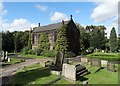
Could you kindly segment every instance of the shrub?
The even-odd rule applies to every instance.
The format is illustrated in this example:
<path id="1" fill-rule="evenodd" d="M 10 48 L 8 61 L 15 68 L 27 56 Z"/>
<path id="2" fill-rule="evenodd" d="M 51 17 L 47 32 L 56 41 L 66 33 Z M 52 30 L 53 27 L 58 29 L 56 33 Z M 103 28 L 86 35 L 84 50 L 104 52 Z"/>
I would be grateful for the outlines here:
<path id="1" fill-rule="evenodd" d="M 94 49 L 94 47 L 90 47 L 87 49 L 87 53 L 93 53 Z"/>
<path id="2" fill-rule="evenodd" d="M 36 50 L 35 48 L 35 55 L 39 56 L 40 54 L 41 56 L 41 49 L 37 48 Z"/>
<path id="3" fill-rule="evenodd" d="M 54 50 L 44 50 L 46 51 L 42 51 L 41 54 L 42 56 L 49 57 L 55 57 L 56 53 L 56 51 Z"/>
<path id="4" fill-rule="evenodd" d="M 21 52 L 23 54 L 28 54 L 29 49 L 30 48 L 26 47 L 22 49 Z"/>
<path id="5" fill-rule="evenodd" d="M 77 56 L 72 52 L 66 52 L 64 55 L 65 58 L 69 58 Z"/>
<path id="6" fill-rule="evenodd" d="M 28 54 L 32 54 L 35 55 L 35 50 L 30 49 L 28 52 Z"/>

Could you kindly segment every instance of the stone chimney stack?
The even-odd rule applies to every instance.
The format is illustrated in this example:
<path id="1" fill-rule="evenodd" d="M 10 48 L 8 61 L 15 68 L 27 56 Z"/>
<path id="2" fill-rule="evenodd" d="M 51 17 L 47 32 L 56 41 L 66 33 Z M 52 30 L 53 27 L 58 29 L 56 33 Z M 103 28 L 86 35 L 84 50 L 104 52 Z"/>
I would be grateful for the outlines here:
<path id="1" fill-rule="evenodd" d="M 38 27 L 40 27 L 40 23 L 38 23 Z"/>
<path id="2" fill-rule="evenodd" d="M 64 25 L 64 20 L 62 20 L 62 24 Z"/>

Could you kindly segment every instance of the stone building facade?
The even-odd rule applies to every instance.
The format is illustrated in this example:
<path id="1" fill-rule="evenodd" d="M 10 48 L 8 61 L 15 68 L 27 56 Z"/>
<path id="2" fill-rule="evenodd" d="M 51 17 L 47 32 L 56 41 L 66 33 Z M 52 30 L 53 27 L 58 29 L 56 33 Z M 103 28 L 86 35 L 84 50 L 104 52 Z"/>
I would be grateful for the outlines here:
<path id="1" fill-rule="evenodd" d="M 34 28 L 31 35 L 32 35 L 32 49 L 33 49 L 37 48 L 39 44 L 38 40 L 39 38 L 39 34 L 42 32 L 48 33 L 47 34 L 49 38 L 50 48 L 51 51 L 53 48 L 53 47 L 55 44 L 57 37 L 57 29 L 61 28 L 64 24 L 65 25 L 67 26 L 67 32 L 70 39 L 69 41 L 74 44 L 69 45 L 72 47 L 72 46 L 76 46 L 77 49 L 79 47 L 79 43 L 75 40 L 78 40 L 79 42 L 79 38 L 80 34 L 79 36 L 79 31 L 77 27 L 72 18 L 72 14 L 70 20 L 66 21 L 62 20 L 62 22 L 51 24 L 43 26 L 42 25 L 41 27 L 39 22 L 39 26 Z M 76 44 L 77 42 L 77 46 Z M 74 52 L 74 49 L 73 50 Z"/>

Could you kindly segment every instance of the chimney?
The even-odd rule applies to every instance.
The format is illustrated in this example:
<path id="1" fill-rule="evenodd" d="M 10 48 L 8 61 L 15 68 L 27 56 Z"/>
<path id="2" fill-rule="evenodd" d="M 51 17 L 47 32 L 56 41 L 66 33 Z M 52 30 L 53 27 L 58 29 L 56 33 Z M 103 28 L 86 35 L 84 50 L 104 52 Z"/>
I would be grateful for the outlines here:
<path id="1" fill-rule="evenodd" d="M 38 27 L 40 27 L 40 23 L 38 23 Z"/>
<path id="2" fill-rule="evenodd" d="M 62 20 L 62 24 L 64 25 L 64 20 Z"/>
<path id="3" fill-rule="evenodd" d="M 71 19 L 72 21 L 72 15 L 70 15 Z"/>

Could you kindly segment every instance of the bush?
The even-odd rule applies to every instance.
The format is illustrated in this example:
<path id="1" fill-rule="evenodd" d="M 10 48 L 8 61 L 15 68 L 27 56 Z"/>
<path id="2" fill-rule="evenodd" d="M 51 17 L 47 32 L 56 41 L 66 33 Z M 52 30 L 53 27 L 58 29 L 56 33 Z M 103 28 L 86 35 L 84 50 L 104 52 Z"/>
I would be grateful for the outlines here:
<path id="1" fill-rule="evenodd" d="M 36 55 L 35 54 L 35 50 L 30 49 L 28 52 L 28 54 Z"/>
<path id="2" fill-rule="evenodd" d="M 94 47 L 90 47 L 87 49 L 87 53 L 93 53 L 94 51 Z"/>
<path id="3" fill-rule="evenodd" d="M 41 49 L 37 48 L 36 50 L 35 48 L 35 55 L 39 56 L 40 54 L 41 56 Z"/>
<path id="4" fill-rule="evenodd" d="M 26 47 L 22 49 L 21 52 L 21 53 L 25 55 L 26 54 L 28 54 L 29 49 L 30 48 Z"/>
<path id="5" fill-rule="evenodd" d="M 65 58 L 69 58 L 77 56 L 72 52 L 66 52 L 64 55 Z"/>
<path id="6" fill-rule="evenodd" d="M 56 51 L 54 50 L 44 50 L 46 51 L 42 51 L 41 54 L 42 56 L 49 57 L 55 57 L 56 53 Z"/>

